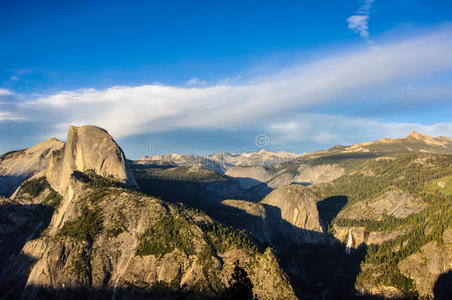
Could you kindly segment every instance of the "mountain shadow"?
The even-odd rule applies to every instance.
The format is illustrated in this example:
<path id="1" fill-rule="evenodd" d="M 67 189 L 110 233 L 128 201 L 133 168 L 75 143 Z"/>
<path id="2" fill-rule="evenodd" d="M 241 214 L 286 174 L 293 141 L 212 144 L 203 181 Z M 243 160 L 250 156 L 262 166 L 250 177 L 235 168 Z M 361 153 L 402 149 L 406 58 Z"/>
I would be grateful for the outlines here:
<path id="1" fill-rule="evenodd" d="M 13 194 L 16 189 L 20 186 L 20 184 L 30 177 L 31 176 L 15 176 L 7 175 L 5 176 L 0 176 L 0 196 L 9 197 Z"/>
<path id="2" fill-rule="evenodd" d="M 25 287 L 24 290 L 19 293 L 13 294 L 8 294 L 8 298 L 4 299 L 15 299 L 19 298 L 30 299 L 44 299 L 85 300 L 95 300 L 102 299 L 109 300 L 114 299 L 118 300 L 125 299 L 132 299 L 136 300 L 153 299 L 157 300 L 164 299 L 185 300 L 200 299 L 207 300 L 222 299 L 221 295 L 219 296 L 211 296 L 183 288 L 176 289 L 164 284 L 160 284 L 148 289 L 133 286 L 125 288 L 117 288 L 115 289 L 111 287 L 99 288 L 82 287 L 76 288 L 59 288 L 31 285 Z"/>
<path id="3" fill-rule="evenodd" d="M 337 215 L 346 204 L 348 200 L 348 197 L 343 195 L 337 195 L 339 196 L 334 196 L 326 198 L 321 201 L 317 202 L 317 207 L 319 214 L 320 219 L 322 219 L 327 225 L 331 224 L 331 222 Z"/>
<path id="4" fill-rule="evenodd" d="M 436 281 L 433 292 L 434 292 L 434 299 L 441 300 L 452 299 L 452 270 L 451 270 L 446 273 L 441 274 Z"/>
<path id="5" fill-rule="evenodd" d="M 29 270 L 36 260 L 35 258 L 22 254 L 21 251 L 27 242 L 40 236 L 43 230 L 48 227 L 53 213 L 53 208 L 49 206 L 37 204 L 24 205 L 8 203 L 0 204 L 0 299 L 15 299 L 16 297 L 9 297 L 21 291 L 27 280 Z"/>
<path id="6" fill-rule="evenodd" d="M 47 205 L 35 204 L 31 204 L 23 205 L 10 203 L 0 204 L 0 240 L 1 244 L 0 251 L 0 270 L 3 270 L 5 262 L 19 253 L 27 241 L 39 237 L 44 229 L 48 227 L 53 213 L 53 208 Z"/>
<path id="7" fill-rule="evenodd" d="M 174 202 L 181 202 L 190 207 L 203 210 L 211 217 L 222 224 L 249 232 L 259 249 L 264 249 L 269 246 L 273 248 L 282 266 L 290 278 L 298 297 L 303 298 L 321 299 L 325 297 L 335 299 L 351 299 L 356 297 L 354 287 L 357 275 L 360 271 L 360 265 L 365 256 L 366 250 L 365 245 L 349 255 L 345 254 L 345 246 L 332 235 L 303 229 L 298 227 L 283 219 L 280 208 L 269 205 L 259 205 L 265 209 L 263 215 L 259 208 L 253 212 L 253 203 L 260 201 L 262 197 L 258 195 L 250 195 L 243 191 L 240 186 L 232 181 L 221 179 L 208 182 L 199 182 L 183 180 L 162 179 L 145 176 L 140 176 L 135 168 L 137 182 L 144 193 L 160 197 L 165 201 Z M 317 204 L 320 218 L 329 224 L 348 201 L 347 196 L 339 196 L 327 198 Z M 251 210 L 222 204 L 226 199 L 240 199 L 245 202 L 238 201 L 237 205 L 243 204 Z"/>

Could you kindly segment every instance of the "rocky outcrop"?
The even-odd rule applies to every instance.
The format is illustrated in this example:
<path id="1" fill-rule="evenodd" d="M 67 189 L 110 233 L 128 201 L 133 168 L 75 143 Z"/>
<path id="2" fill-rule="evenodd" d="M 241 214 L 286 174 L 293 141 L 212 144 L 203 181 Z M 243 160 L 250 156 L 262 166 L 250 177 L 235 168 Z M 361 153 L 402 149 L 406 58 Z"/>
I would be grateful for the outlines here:
<path id="1" fill-rule="evenodd" d="M 254 236 L 260 243 L 272 243 L 271 236 L 267 231 L 268 229 L 266 225 L 267 219 L 267 214 L 266 209 L 263 204 L 248 201 L 228 199 L 221 202 L 222 207 L 218 211 L 216 217 L 226 223 L 233 225 L 238 228 L 244 228 Z"/>
<path id="2" fill-rule="evenodd" d="M 63 195 L 66 194 L 71 174 L 75 171 L 84 172 L 90 170 L 101 176 L 108 177 L 112 177 L 129 185 L 136 185 L 135 179 L 127 166 L 126 158 L 123 152 L 110 135 L 103 129 L 93 126 L 84 126 L 80 127 L 70 126 L 66 143 L 63 149 L 52 153 L 46 173 L 47 180 L 54 189 Z"/>
<path id="3" fill-rule="evenodd" d="M 293 182 L 297 183 L 306 184 L 316 184 L 330 182 L 338 178 L 344 174 L 345 170 L 344 168 L 333 164 L 312 165 L 302 164 L 298 169 L 298 175 L 294 177 Z"/>
<path id="4" fill-rule="evenodd" d="M 10 152 L 1 156 L 0 157 L 0 194 L 9 197 L 19 186 L 23 182 L 37 173 L 47 168 L 51 154 L 54 150 L 59 150 L 64 146 L 64 142 L 58 140 L 54 138 L 51 138 L 28 149 Z"/>
<path id="5" fill-rule="evenodd" d="M 427 204 L 420 199 L 420 198 L 401 190 L 390 190 L 372 200 L 365 201 L 361 201 L 341 211 L 339 215 L 341 218 L 356 219 L 377 219 L 382 217 L 385 215 L 393 216 L 397 218 L 405 218 L 410 215 L 418 213 L 428 206 Z"/>
<path id="6" fill-rule="evenodd" d="M 232 167 L 225 172 L 226 175 L 232 177 L 236 178 L 244 189 L 247 189 L 260 184 L 269 181 L 273 178 L 274 174 L 265 168 L 261 166 L 254 166 L 250 167 Z"/>
<path id="7" fill-rule="evenodd" d="M 104 297 L 119 299 L 134 297 L 139 293 L 149 297 L 168 299 L 175 299 L 178 295 L 194 291 L 196 299 L 202 296 L 214 297 L 220 295 L 230 280 L 236 260 L 247 273 L 254 287 L 253 291 L 259 299 L 296 299 L 290 284 L 271 250 L 260 252 L 250 244 L 240 242 L 228 229 L 222 229 L 205 214 L 175 205 L 125 189 L 112 187 L 99 189 L 83 181 L 78 183 L 72 182 L 70 186 L 82 185 L 74 199 L 77 204 L 67 210 L 67 220 L 58 226 L 58 230 L 49 232 L 37 240 L 28 242 L 21 253 L 34 261 L 25 288 L 21 294 L 22 299 L 37 299 L 43 292 L 59 299 L 76 298 L 92 290 L 93 297 Z"/>
<path id="8" fill-rule="evenodd" d="M 324 230 L 320 223 L 314 195 L 308 188 L 298 185 L 291 185 L 289 186 L 283 186 L 275 190 L 266 196 L 260 203 L 266 208 L 267 214 L 267 225 L 268 231 L 272 233 L 274 239 L 288 239 L 295 242 L 300 242 L 315 243 L 324 241 Z"/>
<path id="9" fill-rule="evenodd" d="M 346 169 L 333 164 L 315 165 L 301 164 L 297 168 L 296 172 L 289 172 L 284 168 L 274 169 L 270 169 L 260 166 L 248 166 L 240 167 L 238 166 L 232 167 L 225 172 L 226 175 L 236 178 L 245 189 L 261 184 L 267 184 L 269 188 L 274 189 L 284 185 L 297 184 L 307 185 L 323 183 L 332 181 L 343 175 Z"/>
<path id="10" fill-rule="evenodd" d="M 362 245 L 381 244 L 386 241 L 388 241 L 396 238 L 407 233 L 410 230 L 400 230 L 389 232 L 383 232 L 385 231 L 378 232 L 374 231 L 370 232 L 366 231 L 364 227 L 351 227 L 349 228 L 345 227 L 341 227 L 334 225 L 333 227 L 334 237 L 343 244 L 347 244 L 349 237 L 349 233 L 351 237 L 351 243 L 350 247 L 356 249 Z"/>
<path id="11" fill-rule="evenodd" d="M 443 235 L 443 245 L 433 241 L 423 246 L 420 251 L 405 258 L 398 266 L 401 272 L 406 276 L 414 280 L 417 290 L 422 297 L 434 297 L 434 287 L 440 275 L 452 270 L 452 245 L 450 237 L 452 234 L 452 229 L 447 229 Z"/>

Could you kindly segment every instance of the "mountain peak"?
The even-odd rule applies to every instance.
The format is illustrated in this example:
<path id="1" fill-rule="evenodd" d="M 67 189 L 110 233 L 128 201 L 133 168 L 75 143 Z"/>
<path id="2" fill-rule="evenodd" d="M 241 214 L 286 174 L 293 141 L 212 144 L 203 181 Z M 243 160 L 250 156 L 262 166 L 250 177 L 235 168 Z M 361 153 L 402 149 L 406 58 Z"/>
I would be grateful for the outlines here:
<path id="1" fill-rule="evenodd" d="M 424 140 L 425 138 L 430 137 L 425 135 L 424 135 L 420 133 L 419 132 L 414 130 L 415 131 L 410 132 L 409 137 L 412 137 L 420 140 Z"/>
<path id="2" fill-rule="evenodd" d="M 46 170 L 46 177 L 52 188 L 64 195 L 69 182 L 70 175 L 75 171 L 85 171 L 92 170 L 99 175 L 107 177 L 111 176 L 125 183 L 132 185 L 136 185 L 135 179 L 127 166 L 125 155 L 121 149 L 116 143 L 111 135 L 105 130 L 95 126 L 88 125 L 86 126 L 70 126 L 66 142 L 64 148 L 58 151 L 54 151 L 51 155 L 48 168 Z"/>

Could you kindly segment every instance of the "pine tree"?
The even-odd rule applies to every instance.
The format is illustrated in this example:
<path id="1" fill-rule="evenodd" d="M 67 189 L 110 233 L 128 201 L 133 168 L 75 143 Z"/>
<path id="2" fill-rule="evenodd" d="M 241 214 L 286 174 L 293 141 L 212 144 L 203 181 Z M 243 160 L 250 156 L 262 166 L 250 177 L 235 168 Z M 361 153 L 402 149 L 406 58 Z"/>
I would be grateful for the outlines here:
<path id="1" fill-rule="evenodd" d="M 223 294 L 223 299 L 238 300 L 257 300 L 257 298 L 253 296 L 252 289 L 253 289 L 253 285 L 251 281 L 248 276 L 247 272 L 241 267 L 239 265 L 238 261 L 236 261 L 235 264 L 234 272 L 231 279 L 229 281 L 229 287 L 225 291 L 224 296 Z"/>

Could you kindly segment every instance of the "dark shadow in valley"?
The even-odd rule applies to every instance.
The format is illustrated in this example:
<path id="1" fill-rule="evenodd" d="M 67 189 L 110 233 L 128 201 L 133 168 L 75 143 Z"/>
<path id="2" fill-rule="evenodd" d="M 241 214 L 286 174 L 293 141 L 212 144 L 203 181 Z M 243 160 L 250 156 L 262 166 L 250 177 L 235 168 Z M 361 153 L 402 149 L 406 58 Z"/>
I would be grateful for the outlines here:
<path id="1" fill-rule="evenodd" d="M 230 199 L 244 200 L 254 202 L 260 201 L 260 199 L 272 190 L 265 184 L 257 181 L 251 189 L 243 189 L 238 182 L 233 179 L 228 178 L 224 180 L 202 182 L 183 180 L 169 180 L 150 177 L 146 178 L 142 176 L 135 176 L 137 182 L 141 190 L 148 195 L 156 196 L 173 203 L 182 202 L 191 207 L 204 210 L 212 205 L 219 205 L 223 200 Z"/>
<path id="2" fill-rule="evenodd" d="M 20 252 L 28 241 L 40 237 L 44 229 L 48 227 L 53 213 L 53 208 L 49 206 L 38 204 L 30 204 L 26 205 L 14 204 L 1 204 L 0 209 L 0 299 L 16 299 L 7 295 L 17 293 L 16 289 L 21 290 L 27 279 L 30 268 L 36 260 Z"/>
<path id="3" fill-rule="evenodd" d="M 0 196 L 9 197 L 11 196 L 20 185 L 23 182 L 31 176 L 12 176 L 8 175 L 6 176 L 0 176 Z"/>
<path id="4" fill-rule="evenodd" d="M 134 286 L 118 288 L 114 289 L 110 287 L 101 288 L 81 287 L 77 288 L 51 287 L 32 285 L 25 286 L 25 282 L 21 283 L 17 282 L 15 286 L 11 286 L 12 290 L 0 289 L 0 299 L 16 299 L 20 298 L 27 299 L 35 299 L 44 300 L 51 299 L 72 300 L 119 299 L 169 299 L 180 300 L 203 299 L 207 300 L 214 299 L 222 299 L 221 296 L 213 296 L 200 292 L 195 292 L 184 287 L 181 288 L 171 287 L 165 284 L 158 284 L 151 288 L 145 288 Z"/>
<path id="5" fill-rule="evenodd" d="M 448 300 L 452 299 L 452 270 L 450 270 L 446 273 L 444 273 L 440 275 L 437 279 L 433 289 L 434 295 L 434 299 L 441 300 Z"/>
<path id="6" fill-rule="evenodd" d="M 231 185 L 232 181 L 192 182 L 173 180 L 163 180 L 150 177 L 136 176 L 140 188 L 147 194 L 160 197 L 164 200 L 172 202 L 181 202 L 190 207 L 203 210 L 211 217 L 222 224 L 249 232 L 261 251 L 270 246 L 274 249 L 281 265 L 288 275 L 298 297 L 310 299 L 351 299 L 356 298 L 354 285 L 366 252 L 366 247 L 362 247 L 348 255 L 345 251 L 345 246 L 332 235 L 302 229 L 293 225 L 282 218 L 280 208 L 268 205 L 260 205 L 254 204 L 264 198 L 256 193 L 250 195 L 248 190 L 244 191 L 237 182 Z M 325 199 L 317 204 L 321 220 L 330 223 L 346 203 L 347 199 L 344 195 Z M 231 202 L 228 206 L 221 202 L 227 199 L 245 200 L 252 203 Z"/>
<path id="7" fill-rule="evenodd" d="M 25 205 L 15 204 L 2 204 L 0 207 L 0 239 L 1 243 L 0 252 L 0 270 L 2 270 L 6 261 L 11 257 L 19 253 L 27 241 L 39 237 L 44 229 L 48 227 L 53 213 L 53 208 L 49 206 L 38 204 L 29 204 Z"/>
<path id="8" fill-rule="evenodd" d="M 298 228 L 282 218 L 280 209 L 276 207 L 265 205 L 268 221 L 267 226 L 269 230 L 276 229 L 272 237 L 272 245 L 276 252 L 282 266 L 289 276 L 298 296 L 304 299 L 348 299 L 359 298 L 355 293 L 354 285 L 357 276 L 360 271 L 360 265 L 365 256 L 366 251 L 366 247 L 361 247 L 350 254 L 346 254 L 344 245 L 332 235 Z"/>
<path id="9" fill-rule="evenodd" d="M 307 182 L 292 182 L 294 183 L 290 183 L 292 184 L 304 186 L 308 186 L 312 184 L 313 183 Z"/>
<path id="10" fill-rule="evenodd" d="M 138 170 L 151 169 L 149 168 L 158 169 L 163 169 L 163 170 L 172 168 L 177 167 L 176 165 L 166 164 L 146 164 L 142 163 L 138 164 L 133 162 L 134 161 L 128 161 L 131 168 Z"/>
<path id="11" fill-rule="evenodd" d="M 346 204 L 348 200 L 348 197 L 343 195 L 337 195 L 339 196 L 334 196 L 326 198 L 321 201 L 317 202 L 317 207 L 319 214 L 320 219 L 322 219 L 327 225 L 331 224 L 332 221 Z"/>

